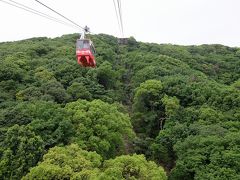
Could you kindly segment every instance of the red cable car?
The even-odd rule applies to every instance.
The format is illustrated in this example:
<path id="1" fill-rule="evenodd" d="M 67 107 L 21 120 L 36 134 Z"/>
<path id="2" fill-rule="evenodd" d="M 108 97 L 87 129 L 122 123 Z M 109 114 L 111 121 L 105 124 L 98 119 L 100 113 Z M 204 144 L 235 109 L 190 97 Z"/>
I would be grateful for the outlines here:
<path id="1" fill-rule="evenodd" d="M 76 45 L 76 55 L 78 64 L 79 64 L 84 67 L 96 67 L 96 63 L 94 55 L 95 53 L 95 49 L 91 40 L 87 39 L 78 39 Z"/>

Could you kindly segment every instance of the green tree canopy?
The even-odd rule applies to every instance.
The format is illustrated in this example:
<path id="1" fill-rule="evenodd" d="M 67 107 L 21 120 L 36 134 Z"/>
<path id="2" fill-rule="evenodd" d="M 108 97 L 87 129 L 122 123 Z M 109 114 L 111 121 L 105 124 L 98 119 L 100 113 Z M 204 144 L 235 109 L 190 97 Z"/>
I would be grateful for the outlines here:
<path id="1" fill-rule="evenodd" d="M 177 153 L 178 159 L 175 167 L 171 173 L 171 179 L 200 179 L 204 178 L 211 179 L 240 179 L 239 171 L 240 163 L 239 165 L 240 159 L 238 147 L 239 145 L 239 132 L 230 132 L 226 129 L 219 126 L 200 126 L 199 135 L 195 136 L 189 136 L 182 142 L 177 142 L 174 148 Z"/>
<path id="2" fill-rule="evenodd" d="M 142 179 L 166 180 L 167 179 L 166 175 L 162 167 L 157 166 L 154 162 L 150 161 L 147 161 L 143 155 L 137 155 L 135 154 L 131 156 L 129 155 L 125 155 L 117 157 L 114 159 L 108 160 L 104 162 L 103 168 L 103 172 L 100 174 L 99 179 L 131 179 L 133 180 Z"/>
<path id="3" fill-rule="evenodd" d="M 129 116 L 118 111 L 117 105 L 105 103 L 100 100 L 96 100 L 89 102 L 85 100 L 78 100 L 78 101 L 70 103 L 66 105 L 65 109 L 72 114 L 71 118 L 75 128 L 75 133 L 74 137 L 71 141 L 78 143 L 82 147 L 88 150 L 95 151 L 101 155 L 105 158 L 114 156 L 125 152 L 125 147 L 128 142 L 125 140 L 127 139 L 131 140 L 134 136 L 132 129 Z"/>
<path id="4" fill-rule="evenodd" d="M 43 161 L 33 168 L 30 171 L 22 180 L 45 179 L 53 180 L 58 179 L 103 179 L 101 180 L 110 179 L 147 179 L 166 180 L 167 178 L 163 168 L 158 166 L 152 161 L 147 161 L 143 155 L 123 155 L 111 160 L 107 160 L 102 163 L 102 159 L 101 156 L 94 152 L 90 152 L 83 150 L 76 144 L 73 144 L 68 146 L 62 147 L 55 147 L 49 150 L 47 154 L 44 154 Z"/>
<path id="5" fill-rule="evenodd" d="M 134 98 L 133 110 L 134 112 L 134 125 L 137 133 L 143 133 L 146 135 L 151 137 L 155 137 L 158 133 L 160 129 L 160 125 L 159 123 L 161 118 L 165 118 L 165 116 L 164 107 L 161 99 L 162 99 L 164 95 L 163 88 L 161 81 L 155 80 L 147 80 L 147 81 L 141 84 L 140 85 L 136 90 L 136 92 Z"/>
<path id="6" fill-rule="evenodd" d="M 54 38 L 33 38 L 21 41 L 0 43 L 0 156 L 1 160 L 0 179 L 19 179 L 28 172 L 30 167 L 35 166 L 39 160 L 38 172 L 40 177 L 44 177 L 56 179 L 100 179 L 114 179 L 114 176 L 132 179 L 139 177 L 138 170 L 131 167 L 140 167 L 137 169 L 155 169 L 155 165 L 150 167 L 141 156 L 121 156 L 125 154 L 141 154 L 163 166 L 170 179 L 239 179 L 239 143 L 238 139 L 240 126 L 240 93 L 239 89 L 240 69 L 240 48 L 220 45 L 181 46 L 175 45 L 137 42 L 133 37 L 129 37 L 127 45 L 118 44 L 118 38 L 105 34 L 87 35 L 93 42 L 97 51 L 96 57 L 97 68 L 82 68 L 77 63 L 75 53 L 75 43 L 80 34 L 72 34 Z M 60 146 L 68 149 L 71 143 L 79 144 L 75 151 L 96 151 L 103 159 L 116 158 L 111 160 L 113 169 L 104 161 L 100 166 L 73 172 L 74 167 L 70 161 L 64 160 L 68 165 L 61 166 L 61 162 L 44 163 L 39 157 L 48 152 L 49 148 Z M 67 152 L 54 151 L 56 156 L 73 158 Z M 31 145 L 35 143 L 42 151 L 35 150 Z M 127 165 L 132 168 L 133 172 L 128 171 Z M 148 167 L 137 166 L 138 162 Z M 29 146 L 31 150 L 26 149 L 25 144 Z M 114 166 L 115 161 L 120 167 Z"/>
<path id="7" fill-rule="evenodd" d="M 35 135 L 35 134 L 30 127 L 24 126 L 15 125 L 8 129 L 5 136 L 4 140 L 0 143 L 1 148 L 0 149 L 0 177 L 4 179 L 18 179 L 27 173 L 29 169 L 37 164 L 37 163 L 41 158 L 44 152 L 44 145 L 43 141 L 40 137 Z"/>
<path id="8" fill-rule="evenodd" d="M 101 165 L 101 160 L 102 160 L 101 156 L 94 152 L 88 152 L 83 150 L 76 145 L 74 144 L 64 147 L 55 147 L 50 149 L 47 154 L 44 155 L 43 160 L 43 161 L 33 168 L 30 171 L 24 178 L 23 176 L 23 180 L 44 179 L 52 180 L 61 179 L 71 179 L 75 176 L 77 175 L 81 177 L 80 179 L 86 178 L 86 171 L 91 171 L 97 168 Z"/>

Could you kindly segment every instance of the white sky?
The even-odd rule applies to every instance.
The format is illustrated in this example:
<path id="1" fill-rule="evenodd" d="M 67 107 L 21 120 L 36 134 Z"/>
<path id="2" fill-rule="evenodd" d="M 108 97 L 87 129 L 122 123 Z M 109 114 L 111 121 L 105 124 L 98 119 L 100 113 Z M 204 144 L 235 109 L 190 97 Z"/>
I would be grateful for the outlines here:
<path id="1" fill-rule="evenodd" d="M 222 44 L 230 46 L 236 46 L 240 47 L 240 0 L 122 0 L 122 9 L 123 15 L 124 33 L 126 37 L 133 36 L 139 41 L 161 43 L 168 43 L 185 45 L 196 44 Z M 76 30 L 30 13 L 3 3 L 0 1 L 0 42 L 7 41 L 11 41 L 35 37 L 40 37 L 44 36 L 51 37 L 55 37 L 71 33 L 76 33 Z M 116 17 L 112 0 L 40 0 L 40 1 L 53 8 L 82 26 L 88 25 L 93 33 L 104 33 L 116 36 L 120 36 Z M 53 16 L 61 18 L 47 9 L 43 7 L 33 0 L 14 0 L 16 1 Z"/>

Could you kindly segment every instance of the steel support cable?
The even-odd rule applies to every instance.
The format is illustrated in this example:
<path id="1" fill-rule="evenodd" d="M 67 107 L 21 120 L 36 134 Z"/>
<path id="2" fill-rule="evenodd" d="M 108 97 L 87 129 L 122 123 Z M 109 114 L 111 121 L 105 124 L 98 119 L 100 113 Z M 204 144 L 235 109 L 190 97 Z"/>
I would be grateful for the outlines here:
<path id="1" fill-rule="evenodd" d="M 64 21 L 58 19 L 54 17 L 39 11 L 25 5 L 20 3 L 13 0 L 7 0 L 13 2 L 14 3 L 30 10 L 40 14 L 47 17 L 48 18 L 50 18 L 55 21 L 66 24 L 67 25 L 71 26 L 75 28 L 77 28 L 75 26 Z"/>
<path id="2" fill-rule="evenodd" d="M 13 6 L 17 8 L 21 9 L 34 14 L 50 20 L 60 23 L 64 25 L 69 26 L 76 29 L 80 29 L 76 27 L 71 24 L 65 22 L 57 19 L 53 17 L 52 17 L 40 12 L 40 11 L 35 10 L 24 5 L 20 5 L 21 4 L 10 0 L 11 2 L 6 1 L 4 0 L 0 0 L 2 2 L 11 6 Z M 18 4 L 19 4 L 19 5 L 15 5 Z"/>
<path id="3" fill-rule="evenodd" d="M 121 33 L 121 28 L 120 21 L 119 14 L 117 10 L 117 6 L 115 0 L 113 0 L 115 11 L 117 20 L 120 33 Z"/>
<path id="4" fill-rule="evenodd" d="M 75 25 L 84 30 L 86 29 L 83 27 L 82 27 L 73 21 L 66 17 L 60 13 L 51 8 L 43 3 L 37 0 L 34 0 L 43 6 L 47 8 L 57 14 L 70 22 Z"/>
<path id="5" fill-rule="evenodd" d="M 121 0 L 120 1 L 120 6 L 121 18 L 122 30 L 123 38 L 124 36 L 124 27 L 123 24 L 124 26 L 123 20 L 123 16 L 122 9 Z"/>
<path id="6" fill-rule="evenodd" d="M 121 28 L 122 38 L 124 36 L 123 32 L 123 28 L 122 15 L 121 2 L 121 0 L 117 0 L 118 4 L 118 8 L 120 20 Z"/>

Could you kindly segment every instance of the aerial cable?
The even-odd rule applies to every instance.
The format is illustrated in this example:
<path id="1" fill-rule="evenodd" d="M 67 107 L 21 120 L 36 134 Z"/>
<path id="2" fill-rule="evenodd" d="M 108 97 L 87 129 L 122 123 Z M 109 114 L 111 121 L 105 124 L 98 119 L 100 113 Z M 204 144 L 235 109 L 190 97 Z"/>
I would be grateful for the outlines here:
<path id="1" fill-rule="evenodd" d="M 0 1 L 4 3 L 15 7 L 26 11 L 42 17 L 56 22 L 60 23 L 64 25 L 69 26 L 73 28 L 77 28 L 75 27 L 71 24 L 69 24 L 65 22 L 55 18 L 47 15 L 43 13 L 42 13 L 39 11 L 33 9 L 26 6 L 25 5 L 25 8 L 23 4 L 22 7 L 17 5 L 14 5 L 17 4 L 21 4 L 13 1 L 12 2 L 16 3 L 14 4 L 12 3 L 2 0 L 0 0 Z"/>
<path id="2" fill-rule="evenodd" d="M 121 33 L 121 28 L 120 21 L 119 14 L 117 10 L 117 6 L 115 0 L 113 0 L 115 11 L 118 24 L 118 26 Z"/>
<path id="3" fill-rule="evenodd" d="M 51 20 L 57 21 L 61 23 L 64 23 L 65 24 L 73 27 L 73 25 L 66 22 L 58 19 L 54 17 L 47 14 L 41 12 L 25 5 L 12 0 L 7 0 L 13 2 L 14 3 L 30 10 L 40 14 L 47 17 L 48 18 L 53 19 Z M 74 28 L 76 28 L 75 25 Z"/>
<path id="4" fill-rule="evenodd" d="M 121 0 L 119 0 L 119 6 L 121 10 Z"/>
<path id="5" fill-rule="evenodd" d="M 37 0 L 34 0 L 43 6 L 47 8 L 60 16 L 67 20 L 73 24 L 77 26 L 85 31 L 85 29 L 86 28 L 82 27 L 73 21 L 66 17 L 60 13 L 51 8 L 43 3 Z"/>
<path id="6" fill-rule="evenodd" d="M 120 24 L 119 17 L 117 9 L 115 0 L 113 0 L 115 11 L 118 24 L 118 26 L 121 33 L 121 28 Z"/>
<path id="7" fill-rule="evenodd" d="M 4 3 L 15 7 L 26 11 L 42 17 L 56 22 L 60 23 L 64 25 L 69 26 L 76 29 L 80 29 L 75 26 L 73 26 L 73 25 L 66 22 L 62 21 L 58 19 L 43 13 L 39 11 L 33 9 L 24 5 L 11 0 L 8 0 L 12 2 L 12 3 L 9 2 L 4 0 L 0 0 L 0 1 Z M 14 3 L 16 4 L 13 4 Z M 19 5 L 16 5 L 17 4 Z"/>
<path id="8" fill-rule="evenodd" d="M 122 15 L 121 2 L 121 0 L 117 0 L 118 4 L 119 17 L 120 17 L 121 28 L 122 38 L 124 36 L 123 32 L 123 28 Z"/>
<path id="9" fill-rule="evenodd" d="M 121 28 L 122 38 L 123 36 L 123 29 L 122 16 L 121 2 L 121 0 L 117 0 L 118 6 L 119 17 L 120 19 Z"/>

